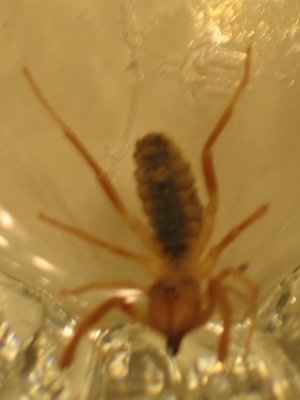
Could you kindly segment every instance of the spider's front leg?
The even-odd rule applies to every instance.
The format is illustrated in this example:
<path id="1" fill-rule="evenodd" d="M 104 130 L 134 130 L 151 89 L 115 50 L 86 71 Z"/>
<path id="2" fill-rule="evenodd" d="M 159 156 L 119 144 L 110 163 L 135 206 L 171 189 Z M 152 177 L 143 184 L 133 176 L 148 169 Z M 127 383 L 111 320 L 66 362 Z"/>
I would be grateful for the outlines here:
<path id="1" fill-rule="evenodd" d="M 210 284 L 211 296 L 215 299 L 216 305 L 220 312 L 223 322 L 223 331 L 220 338 L 218 349 L 218 359 L 223 362 L 227 357 L 230 341 L 230 330 L 233 323 L 233 309 L 232 302 L 230 298 L 231 294 L 236 296 L 248 305 L 245 315 L 251 319 L 251 324 L 248 333 L 245 345 L 244 358 L 245 360 L 249 352 L 250 344 L 255 324 L 255 317 L 257 309 L 258 286 L 245 276 L 236 268 L 229 267 L 225 269 L 217 276 L 210 280 Z M 248 292 L 248 294 L 244 294 L 244 292 L 228 285 L 226 281 L 228 277 L 233 277 L 241 283 Z"/>
<path id="2" fill-rule="evenodd" d="M 112 204 L 118 212 L 126 224 L 131 228 L 134 233 L 150 251 L 158 256 L 161 255 L 159 250 L 155 242 L 152 238 L 147 227 L 140 220 L 130 213 L 119 194 L 106 173 L 80 140 L 78 136 L 56 111 L 37 84 L 34 79 L 29 68 L 24 67 L 23 70 L 24 75 L 37 99 L 45 110 L 62 131 L 64 135 L 74 147 L 88 165 L 94 174 L 100 186 Z M 51 218 L 42 213 L 42 219 L 48 223 Z"/>
<path id="3" fill-rule="evenodd" d="M 61 369 L 67 368 L 73 361 L 74 355 L 80 341 L 85 334 L 102 318 L 109 312 L 114 309 L 119 309 L 126 313 L 134 320 L 142 323 L 143 324 L 147 324 L 147 315 L 141 311 L 137 309 L 134 305 L 126 303 L 125 299 L 118 297 L 114 297 L 97 307 L 87 315 L 84 319 L 80 321 L 76 327 L 75 333 L 64 352 L 61 359 L 60 364 Z"/>
<path id="4" fill-rule="evenodd" d="M 222 114 L 213 130 L 209 136 L 203 148 L 202 153 L 201 160 L 204 178 L 209 200 L 209 201 L 204 213 L 203 227 L 199 236 L 197 245 L 195 245 L 196 253 L 199 258 L 209 240 L 213 231 L 215 216 L 218 209 L 219 201 L 219 195 L 217 179 L 213 159 L 212 150 L 217 140 L 223 132 L 232 115 L 234 109 L 246 87 L 249 81 L 251 60 L 251 47 L 248 47 L 246 53 L 246 57 L 243 77 Z"/>
<path id="5" fill-rule="evenodd" d="M 128 281 L 112 281 L 110 282 L 94 281 L 87 284 L 77 287 L 70 289 L 64 289 L 60 291 L 60 295 L 80 295 L 87 292 L 95 290 L 99 291 L 108 290 L 124 290 L 122 289 L 131 290 L 136 290 L 146 294 L 146 290 L 145 286 Z"/>

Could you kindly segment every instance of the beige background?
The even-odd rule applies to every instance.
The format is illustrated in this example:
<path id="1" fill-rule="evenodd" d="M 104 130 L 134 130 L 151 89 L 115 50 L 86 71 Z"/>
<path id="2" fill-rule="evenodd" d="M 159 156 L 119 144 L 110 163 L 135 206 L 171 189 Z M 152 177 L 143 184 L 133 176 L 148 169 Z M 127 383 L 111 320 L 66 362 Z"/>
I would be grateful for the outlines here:
<path id="1" fill-rule="evenodd" d="M 135 190 L 131 156 L 136 138 L 151 130 L 167 131 L 174 137 L 193 166 L 202 200 L 206 201 L 198 159 L 202 145 L 224 107 L 241 76 L 245 49 L 250 43 L 253 47 L 253 59 L 250 85 L 243 97 L 229 126 L 215 148 L 215 157 L 221 193 L 221 204 L 213 242 L 263 202 L 271 202 L 269 214 L 245 233 L 224 254 L 219 266 L 249 264 L 249 275 L 267 291 L 271 286 L 300 263 L 300 129 L 299 106 L 300 91 L 299 72 L 300 61 L 299 0 L 279 1 L 246 1 L 189 0 L 149 1 L 143 0 L 83 1 L 53 0 L 49 2 L 34 0 L 0 0 L 0 46 L 1 52 L 0 75 L 0 188 L 0 260 L 2 270 L 55 294 L 61 287 L 72 287 L 95 279 L 128 278 L 143 282 L 149 280 L 141 268 L 58 231 L 40 222 L 36 216 L 41 211 L 133 249 L 141 249 L 140 244 L 124 225 L 95 182 L 90 172 L 33 96 L 21 72 L 22 65 L 27 64 L 47 96 L 108 172 L 132 212 L 143 217 Z"/>

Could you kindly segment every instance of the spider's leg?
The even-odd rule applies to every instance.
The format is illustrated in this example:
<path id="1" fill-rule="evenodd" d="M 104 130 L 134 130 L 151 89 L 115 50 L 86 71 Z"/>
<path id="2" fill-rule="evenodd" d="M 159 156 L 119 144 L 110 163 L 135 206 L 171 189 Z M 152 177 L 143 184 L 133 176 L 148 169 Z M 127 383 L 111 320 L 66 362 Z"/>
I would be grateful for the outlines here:
<path id="1" fill-rule="evenodd" d="M 129 281 L 113 281 L 111 282 L 93 282 L 71 289 L 62 290 L 61 289 L 60 294 L 65 295 L 75 295 L 82 294 L 89 291 L 98 290 L 110 290 L 114 289 L 127 290 L 127 289 L 132 290 L 136 290 L 142 292 L 146 292 L 146 288 L 142 285 L 136 284 Z"/>
<path id="2" fill-rule="evenodd" d="M 210 279 L 208 282 L 206 297 L 207 297 L 206 306 L 202 309 L 200 313 L 199 318 L 195 325 L 195 328 L 200 327 L 208 321 L 217 307 L 219 309 L 223 322 L 223 331 L 220 338 L 218 349 L 218 357 L 219 361 L 224 361 L 227 356 L 230 338 L 230 329 L 232 322 L 232 308 L 229 300 L 228 295 L 222 284 L 222 279 L 218 279 L 218 277 Z"/>
<path id="3" fill-rule="evenodd" d="M 131 318 L 144 324 L 147 323 L 147 316 L 131 304 L 127 304 L 124 299 L 118 297 L 114 297 L 99 306 L 89 313 L 83 320 L 79 322 L 76 328 L 74 335 L 69 343 L 62 356 L 60 363 L 60 368 L 63 369 L 67 367 L 73 362 L 74 354 L 81 339 L 88 331 L 91 327 L 97 323 L 102 317 L 110 311 L 114 309 L 119 308 L 131 317 Z"/>
<path id="4" fill-rule="evenodd" d="M 231 229 L 219 243 L 211 248 L 207 255 L 204 259 L 200 264 L 195 272 L 198 279 L 201 280 L 211 273 L 215 267 L 217 261 L 224 249 L 240 235 L 244 230 L 252 225 L 252 224 L 265 215 L 268 209 L 268 204 L 263 204 L 254 212 L 238 225 Z"/>
<path id="5" fill-rule="evenodd" d="M 74 132 L 56 111 L 49 102 L 33 78 L 30 71 L 27 67 L 23 67 L 23 72 L 31 88 L 39 102 L 64 133 L 65 137 L 70 141 L 92 170 L 94 172 L 95 176 L 101 187 L 113 205 L 127 224 L 140 239 L 149 250 L 160 256 L 160 253 L 147 228 L 144 224 L 132 215 L 130 214 L 118 193 L 110 180 L 108 176 L 102 168 L 96 161 Z"/>
<path id="6" fill-rule="evenodd" d="M 248 303 L 249 301 L 249 294 L 248 296 L 242 292 L 242 290 L 236 288 L 231 285 L 226 284 L 226 289 L 232 293 L 233 295 L 241 300 L 245 303 Z M 249 307 L 244 313 L 240 319 L 243 320 L 251 315 L 250 308 Z"/>
<path id="7" fill-rule="evenodd" d="M 245 361 L 250 349 L 250 345 L 255 326 L 255 320 L 257 308 L 257 302 L 258 298 L 259 290 L 258 286 L 237 269 L 235 268 L 226 268 L 219 275 L 220 279 L 224 281 L 228 277 L 232 276 L 239 280 L 249 291 L 248 302 L 248 307 L 245 313 L 245 317 L 250 317 L 250 324 L 246 340 L 245 349 L 243 357 Z"/>
<path id="8" fill-rule="evenodd" d="M 223 322 L 223 329 L 222 333 L 220 337 L 218 348 L 218 357 L 219 361 L 224 362 L 228 354 L 228 352 L 230 341 L 230 330 L 232 323 L 233 312 L 231 304 L 228 297 L 228 294 L 225 287 L 222 284 L 221 280 L 214 278 L 213 281 L 214 291 L 215 297 Z"/>
<path id="9" fill-rule="evenodd" d="M 226 357 L 228 351 L 230 326 L 232 323 L 232 306 L 229 300 L 229 294 L 232 293 L 239 296 L 246 303 L 248 303 L 248 307 L 244 316 L 250 318 L 251 322 L 246 339 L 244 355 L 244 361 L 249 353 L 251 339 L 252 337 L 255 325 L 255 319 L 257 308 L 258 286 L 243 274 L 236 268 L 228 267 L 222 271 L 219 275 L 211 280 L 213 282 L 214 294 L 219 306 L 224 325 L 224 329 L 219 344 L 219 358 L 222 362 Z M 244 295 L 244 293 L 240 293 L 240 290 L 233 288 L 224 284 L 224 281 L 229 277 L 233 277 L 240 281 L 240 282 L 248 291 L 248 296 Z"/>
<path id="10" fill-rule="evenodd" d="M 229 277 L 233 277 L 240 281 L 241 284 L 247 289 L 249 293 L 248 298 L 248 302 L 249 306 L 245 313 L 245 317 L 254 315 L 257 307 L 257 302 L 258 294 L 259 290 L 257 285 L 250 279 L 239 270 L 239 269 L 231 267 L 227 267 L 218 275 L 219 279 L 223 280 L 223 281 Z M 246 301 L 246 297 L 244 294 L 244 300 Z M 241 294 L 240 293 L 240 297 L 243 297 Z"/>
<path id="11" fill-rule="evenodd" d="M 158 268 L 151 258 L 143 254 L 132 252 L 132 251 L 120 246 L 104 240 L 100 238 L 96 237 L 89 233 L 79 228 L 70 225 L 41 213 L 39 216 L 42 220 L 70 234 L 102 248 L 112 253 L 132 260 L 144 266 L 145 268 L 152 276 L 157 277 L 160 273 Z"/>
<path id="12" fill-rule="evenodd" d="M 217 179 L 213 159 L 212 149 L 216 141 L 223 131 L 226 126 L 241 95 L 249 82 L 251 57 L 251 46 L 247 50 L 247 54 L 245 62 L 244 75 L 227 106 L 207 140 L 202 151 L 202 167 L 209 200 L 208 204 L 204 212 L 203 226 L 198 238 L 197 244 L 195 244 L 195 251 L 197 255 L 196 258 L 200 256 L 211 236 L 213 230 L 216 213 L 218 209 L 219 199 L 219 195 Z"/>

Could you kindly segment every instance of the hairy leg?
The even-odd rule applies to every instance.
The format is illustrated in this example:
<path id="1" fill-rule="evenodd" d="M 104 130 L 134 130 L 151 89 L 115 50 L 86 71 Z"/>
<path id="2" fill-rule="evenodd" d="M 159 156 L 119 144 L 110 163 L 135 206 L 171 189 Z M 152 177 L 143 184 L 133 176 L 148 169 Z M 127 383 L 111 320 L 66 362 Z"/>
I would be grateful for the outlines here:
<path id="1" fill-rule="evenodd" d="M 200 256 L 211 236 L 213 230 L 215 217 L 218 208 L 219 196 L 218 186 L 214 164 L 212 150 L 215 143 L 223 131 L 231 117 L 235 107 L 239 100 L 249 81 L 251 58 L 251 46 L 247 49 L 244 72 L 242 79 L 213 130 L 207 140 L 202 151 L 202 166 L 207 192 L 209 197 L 209 201 L 204 213 L 203 229 L 202 229 L 198 239 L 198 243 L 196 249 L 198 256 Z"/>
<path id="2" fill-rule="evenodd" d="M 66 123 L 60 115 L 56 111 L 49 102 L 33 78 L 30 71 L 27 67 L 23 67 L 23 72 L 31 88 L 39 102 L 63 132 L 65 136 L 79 153 L 94 173 L 97 180 L 103 190 L 113 205 L 127 224 L 150 251 L 154 252 L 158 257 L 160 253 L 147 228 L 144 224 L 132 215 L 128 211 L 120 196 L 113 185 L 108 176 L 105 172 L 92 156 L 75 133 Z"/>
<path id="3" fill-rule="evenodd" d="M 62 356 L 60 363 L 60 368 L 63 369 L 68 367 L 73 361 L 74 355 L 79 343 L 82 338 L 92 327 L 94 325 L 110 311 L 114 309 L 118 308 L 125 312 L 133 319 L 142 323 L 146 323 L 147 321 L 146 315 L 137 309 L 132 305 L 125 302 L 122 298 L 118 297 L 114 297 L 99 306 L 92 311 L 81 321 L 80 321 L 76 327 L 74 335 L 69 343 Z"/>
<path id="4" fill-rule="evenodd" d="M 249 317 L 251 321 L 246 340 L 243 358 L 245 361 L 249 353 L 251 340 L 255 326 L 255 320 L 257 308 L 258 286 L 237 269 L 230 267 L 225 269 L 216 277 L 212 279 L 215 286 L 215 296 L 219 305 L 221 314 L 224 324 L 224 330 L 220 341 L 219 354 L 222 358 L 226 354 L 228 348 L 229 338 L 229 328 L 232 323 L 232 307 L 229 298 L 230 293 L 237 295 L 248 305 L 244 318 Z M 233 288 L 225 284 L 225 280 L 230 277 L 236 278 L 248 291 L 248 295 L 246 295 L 238 289 Z"/>
<path id="5" fill-rule="evenodd" d="M 246 276 L 238 269 L 232 267 L 228 267 L 223 270 L 219 275 L 219 279 L 223 281 L 229 277 L 233 277 L 237 279 L 248 291 L 249 295 L 248 296 L 248 300 L 249 306 L 246 312 L 245 316 L 251 316 L 255 315 L 256 310 L 257 306 L 257 300 L 259 292 L 259 289 L 257 284 L 256 284 L 250 279 Z"/>
<path id="6" fill-rule="evenodd" d="M 60 294 L 65 295 L 75 295 L 82 294 L 89 291 L 98 290 L 108 290 L 115 289 L 126 290 L 128 289 L 137 290 L 143 293 L 146 293 L 147 289 L 146 287 L 138 284 L 133 283 L 129 281 L 113 281 L 111 282 L 92 282 L 72 289 L 62 290 L 61 289 Z"/>
<path id="7" fill-rule="evenodd" d="M 250 324 L 248 332 L 246 339 L 244 355 L 243 356 L 244 360 L 246 360 L 250 350 L 251 341 L 255 327 L 256 314 L 257 310 L 257 305 L 259 290 L 258 286 L 242 273 L 238 269 L 232 268 L 226 268 L 221 272 L 220 277 L 223 281 L 228 277 L 234 277 L 242 283 L 248 290 L 249 295 L 248 296 L 248 307 L 245 313 L 244 318 L 250 318 Z"/>
<path id="8" fill-rule="evenodd" d="M 211 274 L 216 265 L 218 259 L 227 246 L 233 242 L 243 231 L 249 227 L 258 220 L 265 215 L 268 209 L 268 203 L 261 206 L 253 213 L 238 225 L 231 229 L 219 243 L 211 248 L 204 260 L 200 262 L 195 273 L 197 277 L 200 281 L 206 277 Z"/>
<path id="9" fill-rule="evenodd" d="M 70 234 L 77 237 L 104 249 L 112 253 L 132 260 L 144 266 L 147 272 L 153 276 L 157 278 L 160 273 L 158 268 L 151 258 L 143 254 L 133 252 L 127 249 L 120 246 L 96 237 L 89 233 L 81 229 L 67 224 L 51 217 L 43 213 L 39 213 L 39 218 L 45 222 Z"/>
<path id="10" fill-rule="evenodd" d="M 223 323 L 223 330 L 220 336 L 218 348 L 218 361 L 224 362 L 228 354 L 229 347 L 230 341 L 230 329 L 232 324 L 232 320 L 233 314 L 232 309 L 226 288 L 222 284 L 222 280 L 217 278 L 213 278 L 210 282 L 212 294 L 215 300 L 216 306 L 219 309 Z"/>

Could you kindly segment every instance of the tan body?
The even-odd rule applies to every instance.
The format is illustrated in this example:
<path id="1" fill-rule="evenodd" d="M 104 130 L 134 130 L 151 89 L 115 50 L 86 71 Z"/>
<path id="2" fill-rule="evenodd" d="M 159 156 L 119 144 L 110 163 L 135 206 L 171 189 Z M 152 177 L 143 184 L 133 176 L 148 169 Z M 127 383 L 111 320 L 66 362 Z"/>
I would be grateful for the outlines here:
<path id="1" fill-rule="evenodd" d="M 148 313 L 149 319 L 148 324 L 154 329 L 158 331 L 167 338 L 167 347 L 171 354 L 175 355 L 178 352 L 181 341 L 185 334 L 202 324 L 203 312 L 204 312 L 203 301 L 197 280 L 193 279 L 188 273 L 180 274 L 176 273 L 171 275 L 167 275 L 152 285 L 149 291 L 149 304 Z"/>
<path id="2" fill-rule="evenodd" d="M 114 297 L 97 307 L 78 323 L 74 335 L 64 353 L 61 362 L 61 368 L 66 367 L 72 362 L 77 345 L 84 334 L 108 312 L 114 308 L 119 308 L 135 320 L 147 325 L 159 332 L 166 337 L 168 350 L 173 354 L 177 354 L 182 338 L 190 331 L 206 323 L 215 311 L 219 313 L 223 323 L 223 331 L 220 338 L 217 354 L 220 361 L 224 361 L 228 353 L 230 338 L 230 328 L 233 322 L 233 307 L 231 303 L 232 295 L 245 304 L 245 317 L 250 317 L 253 322 L 255 316 L 258 291 L 257 286 L 251 281 L 236 267 L 226 267 L 220 273 L 215 272 L 218 260 L 223 250 L 247 228 L 266 213 L 268 205 L 262 205 L 241 223 L 230 230 L 221 241 L 207 250 L 207 246 L 212 234 L 219 202 L 219 194 L 212 154 L 213 145 L 222 132 L 232 114 L 233 110 L 249 79 L 251 47 L 247 51 L 244 75 L 216 126 L 209 136 L 202 151 L 201 160 L 206 188 L 209 200 L 205 207 L 201 205 L 194 184 L 194 179 L 188 163 L 184 160 L 179 149 L 168 136 L 161 133 L 149 133 L 138 141 L 134 155 L 137 166 L 135 174 L 137 180 L 138 192 L 151 229 L 130 213 L 106 174 L 93 158 L 75 134 L 51 106 L 33 79 L 29 70 L 25 66 L 24 73 L 38 99 L 93 171 L 100 185 L 127 225 L 134 232 L 151 255 L 133 252 L 127 249 L 96 237 L 83 230 L 66 224 L 41 213 L 40 218 L 52 225 L 116 254 L 128 258 L 144 267 L 154 280 L 150 287 L 145 287 L 129 281 L 95 282 L 64 293 L 80 294 L 88 290 L 115 288 L 135 288 L 140 290 L 149 298 L 147 311 L 142 311 L 134 304 L 128 304 L 124 298 Z M 245 347 L 245 354 L 248 353 L 253 323 Z M 230 281 L 231 276 L 240 284 L 236 287 Z"/>

